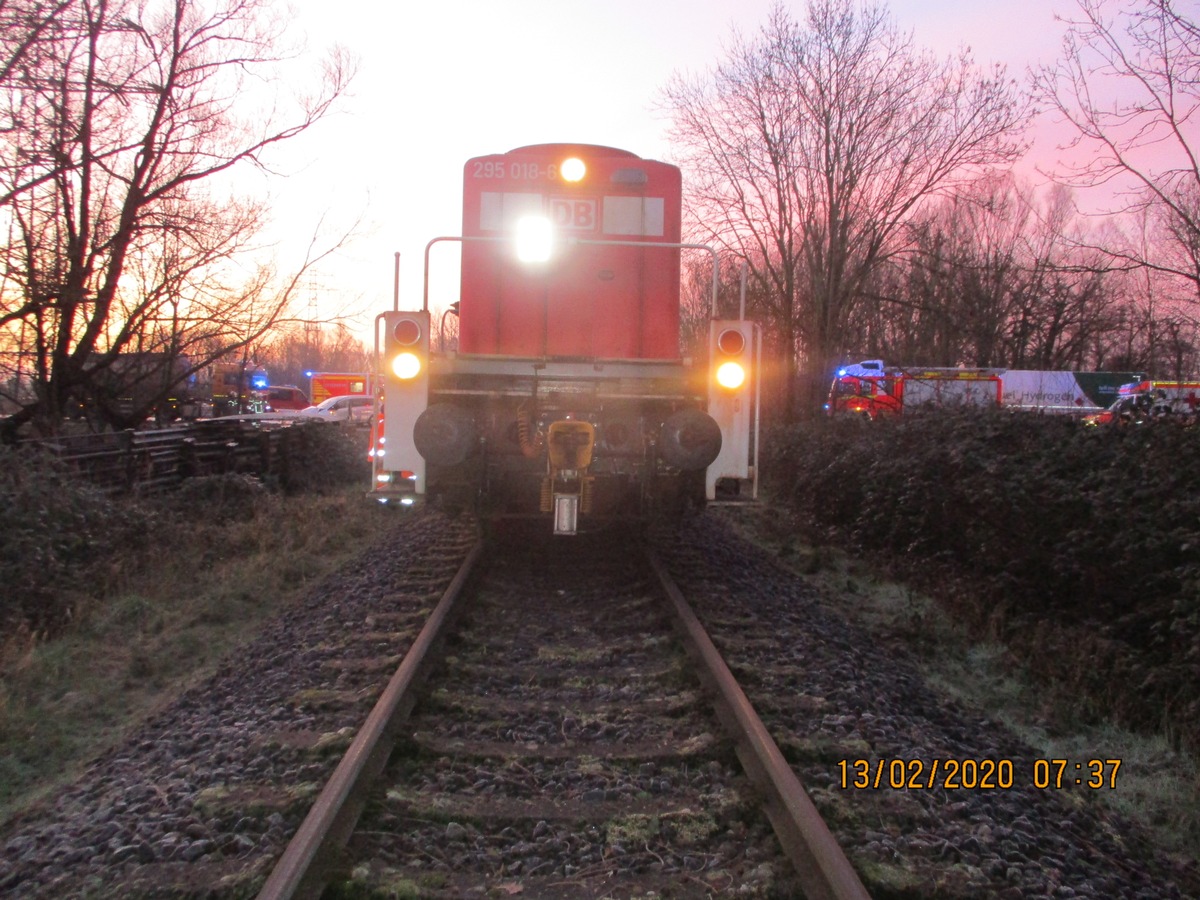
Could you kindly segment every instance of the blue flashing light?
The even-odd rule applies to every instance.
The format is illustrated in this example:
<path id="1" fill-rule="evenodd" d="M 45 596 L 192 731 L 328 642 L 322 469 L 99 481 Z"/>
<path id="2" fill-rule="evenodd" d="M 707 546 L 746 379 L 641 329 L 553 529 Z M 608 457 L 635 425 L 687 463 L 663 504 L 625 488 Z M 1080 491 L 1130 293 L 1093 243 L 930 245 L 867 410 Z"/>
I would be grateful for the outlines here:
<path id="1" fill-rule="evenodd" d="M 847 372 L 848 371 L 844 368 L 840 368 L 837 373 L 838 377 L 842 377 L 846 376 Z"/>

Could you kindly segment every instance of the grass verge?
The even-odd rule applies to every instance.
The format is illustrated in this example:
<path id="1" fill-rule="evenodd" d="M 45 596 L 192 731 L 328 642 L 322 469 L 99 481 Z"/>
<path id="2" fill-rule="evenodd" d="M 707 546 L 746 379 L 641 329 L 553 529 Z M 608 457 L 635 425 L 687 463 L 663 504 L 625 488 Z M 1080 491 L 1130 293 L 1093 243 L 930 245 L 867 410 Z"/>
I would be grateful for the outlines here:
<path id="1" fill-rule="evenodd" d="M 28 634 L 8 642 L 0 662 L 0 824 L 50 796 L 97 755 L 187 687 L 211 672 L 222 658 L 254 636 L 261 625 L 291 603 L 318 580 L 363 553 L 390 518 L 389 512 L 365 501 L 360 486 L 325 493 L 288 496 L 258 491 L 251 502 L 231 501 L 234 491 L 198 505 L 199 513 L 170 525 L 170 537 L 156 537 L 156 561 L 125 577 L 102 596 L 80 596 L 74 604 L 76 618 L 60 636 L 46 642 Z"/>
<path id="2" fill-rule="evenodd" d="M 977 641 L 938 602 L 904 585 L 884 579 L 865 562 L 832 547 L 814 547 L 804 544 L 777 509 L 765 506 L 731 516 L 731 524 L 750 540 L 763 547 L 816 588 L 826 603 L 870 635 L 878 644 L 893 648 L 912 659 L 931 688 L 1003 723 L 1045 759 L 1121 759 L 1116 789 L 1092 791 L 1087 794 L 1147 828 L 1163 851 L 1191 860 L 1200 859 L 1200 764 L 1191 755 L 1173 749 L 1164 737 L 1134 733 L 1103 722 L 1097 724 L 1063 714 L 1071 707 L 1070 698 L 1051 696 L 1047 684 L 1034 680 L 1001 644 Z"/>

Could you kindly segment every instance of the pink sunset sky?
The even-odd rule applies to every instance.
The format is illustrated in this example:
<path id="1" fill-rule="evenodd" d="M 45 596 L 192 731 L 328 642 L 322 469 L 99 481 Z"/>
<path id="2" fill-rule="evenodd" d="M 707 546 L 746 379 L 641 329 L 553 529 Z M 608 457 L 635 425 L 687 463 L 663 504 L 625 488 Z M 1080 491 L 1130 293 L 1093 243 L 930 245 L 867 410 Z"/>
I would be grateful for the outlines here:
<path id="1" fill-rule="evenodd" d="M 290 174 L 269 183 L 285 266 L 290 241 L 304 242 L 319 215 L 333 229 L 359 222 L 359 236 L 308 284 L 305 302 L 323 318 L 336 311 L 353 315 L 355 330 L 369 338 L 374 314 L 391 307 L 394 253 L 401 253 L 401 307 L 420 306 L 424 247 L 433 236 L 459 234 L 462 165 L 471 157 L 541 142 L 578 141 L 621 147 L 647 157 L 671 159 L 665 123 L 654 110 L 656 96 L 674 72 L 704 72 L 718 60 L 735 29 L 749 35 L 764 22 L 776 0 L 482 0 L 381 4 L 368 0 L 295 0 L 292 25 L 315 51 L 336 41 L 359 57 L 359 74 L 341 111 L 293 145 L 277 169 Z M 892 0 L 887 5 L 901 30 L 911 31 L 916 43 L 941 55 L 969 46 L 978 63 L 1006 63 L 1011 75 L 1023 81 L 1026 66 L 1055 59 L 1064 27 L 1053 16 L 1076 9 L 1073 0 Z M 803 3 L 784 4 L 801 19 Z M 1052 143 L 1040 148 L 1042 155 L 1053 154 Z M 289 229 L 303 227 L 298 239 Z"/>

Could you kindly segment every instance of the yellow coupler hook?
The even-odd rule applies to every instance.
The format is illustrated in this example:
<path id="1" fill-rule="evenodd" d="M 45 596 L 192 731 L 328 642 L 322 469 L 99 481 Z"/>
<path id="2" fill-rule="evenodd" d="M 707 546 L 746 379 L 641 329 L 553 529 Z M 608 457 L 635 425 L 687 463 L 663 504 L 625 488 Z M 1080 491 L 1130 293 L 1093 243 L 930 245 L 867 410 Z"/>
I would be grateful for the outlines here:
<path id="1" fill-rule="evenodd" d="M 547 434 L 548 458 L 548 474 L 543 482 L 541 496 L 541 511 L 554 513 L 555 534 L 575 534 L 579 514 L 591 512 L 591 477 L 586 472 L 591 463 L 595 439 L 594 426 L 586 422 L 567 419 L 550 423 Z"/>

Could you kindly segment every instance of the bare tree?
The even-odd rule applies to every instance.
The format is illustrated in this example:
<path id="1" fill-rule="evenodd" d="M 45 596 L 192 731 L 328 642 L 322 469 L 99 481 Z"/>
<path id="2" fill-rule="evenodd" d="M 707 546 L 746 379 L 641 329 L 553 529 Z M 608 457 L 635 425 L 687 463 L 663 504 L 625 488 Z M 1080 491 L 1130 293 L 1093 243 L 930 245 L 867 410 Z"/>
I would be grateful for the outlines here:
<path id="1" fill-rule="evenodd" d="M 27 66 L 36 66 L 35 57 L 42 46 L 52 42 L 56 31 L 56 21 L 70 5 L 71 0 L 51 0 L 45 3 L 34 0 L 0 0 L 0 85 L 7 87 L 11 85 L 15 73 Z M 17 123 L 10 118 L 0 126 L 4 132 L 11 131 Z"/>
<path id="2" fill-rule="evenodd" d="M 981 178 L 953 195 L 926 204 L 907 226 L 907 251 L 896 257 L 873 286 L 877 302 L 855 318 L 855 327 L 849 334 L 867 338 L 869 353 L 905 365 L 972 366 L 1003 365 L 1006 332 L 1014 313 L 1026 304 L 1029 277 L 1026 265 L 1027 233 L 1033 210 L 1009 174 Z"/>
<path id="3" fill-rule="evenodd" d="M 799 350 L 814 373 L 823 373 L 838 354 L 871 272 L 902 245 L 897 239 L 904 224 L 924 200 L 993 164 L 1013 160 L 1019 150 L 1013 138 L 1025 120 L 1024 102 L 1000 67 L 981 73 L 966 52 L 943 62 L 915 48 L 910 37 L 899 33 L 883 7 L 844 0 L 809 0 L 804 23 L 797 22 L 779 5 L 754 39 L 735 38 L 727 57 L 706 79 L 675 77 L 664 91 L 662 107 L 673 117 L 672 135 L 689 184 L 689 214 L 699 239 L 713 242 L 747 260 L 769 306 L 761 311 L 789 351 L 781 363 L 789 396 Z"/>
<path id="4" fill-rule="evenodd" d="M 878 300 L 874 315 L 858 315 L 850 335 L 864 355 L 910 365 L 957 365 L 1044 369 L 1087 369 L 1111 353 L 1109 336 L 1123 318 L 1122 299 L 1103 255 L 1086 245 L 1099 239 L 1085 232 L 1090 222 L 1077 213 L 1069 191 L 1061 186 L 1041 194 L 1007 174 L 981 178 L 970 188 L 927 206 L 909 227 L 911 247 L 877 275 L 872 284 Z"/>
<path id="5" fill-rule="evenodd" d="M 1020 299 L 1011 312 L 1001 354 L 1003 363 L 1011 367 L 1042 369 L 1084 369 L 1098 364 L 1095 351 L 1103 345 L 1104 337 L 1115 326 L 1118 316 L 1117 299 L 1112 272 L 1104 255 L 1090 246 L 1096 241 L 1087 222 L 1078 215 L 1070 190 L 1058 186 L 1039 199 L 1027 195 L 1026 202 L 1034 213 L 1023 232 Z"/>
<path id="6" fill-rule="evenodd" d="M 268 264 L 245 265 L 267 210 L 225 197 L 227 174 L 240 167 L 264 167 L 270 148 L 298 136 L 324 117 L 345 89 L 352 71 L 346 56 L 335 50 L 321 70 L 310 95 L 299 96 L 286 114 L 277 91 L 256 102 L 282 58 L 280 24 L 267 15 L 267 0 L 215 0 L 210 9 L 200 0 L 73 0 L 59 5 L 34 52 L 8 68 L 3 118 L 12 125 L 0 142 L 0 195 L 8 237 L 0 262 L 0 323 L 22 366 L 32 373 L 33 395 L 16 393 L 16 423 L 31 421 L 42 431 L 54 431 L 73 401 L 100 402 L 96 386 L 124 354 L 135 352 L 174 368 L 186 345 L 233 348 L 255 341 L 280 315 L 304 271 L 333 248 L 313 243 L 297 271 L 280 280 Z M 39 0 L 6 0 L 36 11 Z"/>
<path id="7" fill-rule="evenodd" d="M 1195 118 L 1200 112 L 1200 27 L 1195 19 L 1179 11 L 1178 0 L 1078 0 L 1079 16 L 1067 19 L 1061 60 L 1033 72 L 1037 97 L 1071 126 L 1074 137 L 1068 149 L 1078 150 L 1079 161 L 1056 176 L 1072 185 L 1112 191 L 1117 212 L 1148 213 L 1157 233 L 1153 242 L 1127 242 L 1107 248 L 1123 264 L 1153 268 L 1188 281 L 1195 301 L 1200 300 L 1200 167 Z"/>

